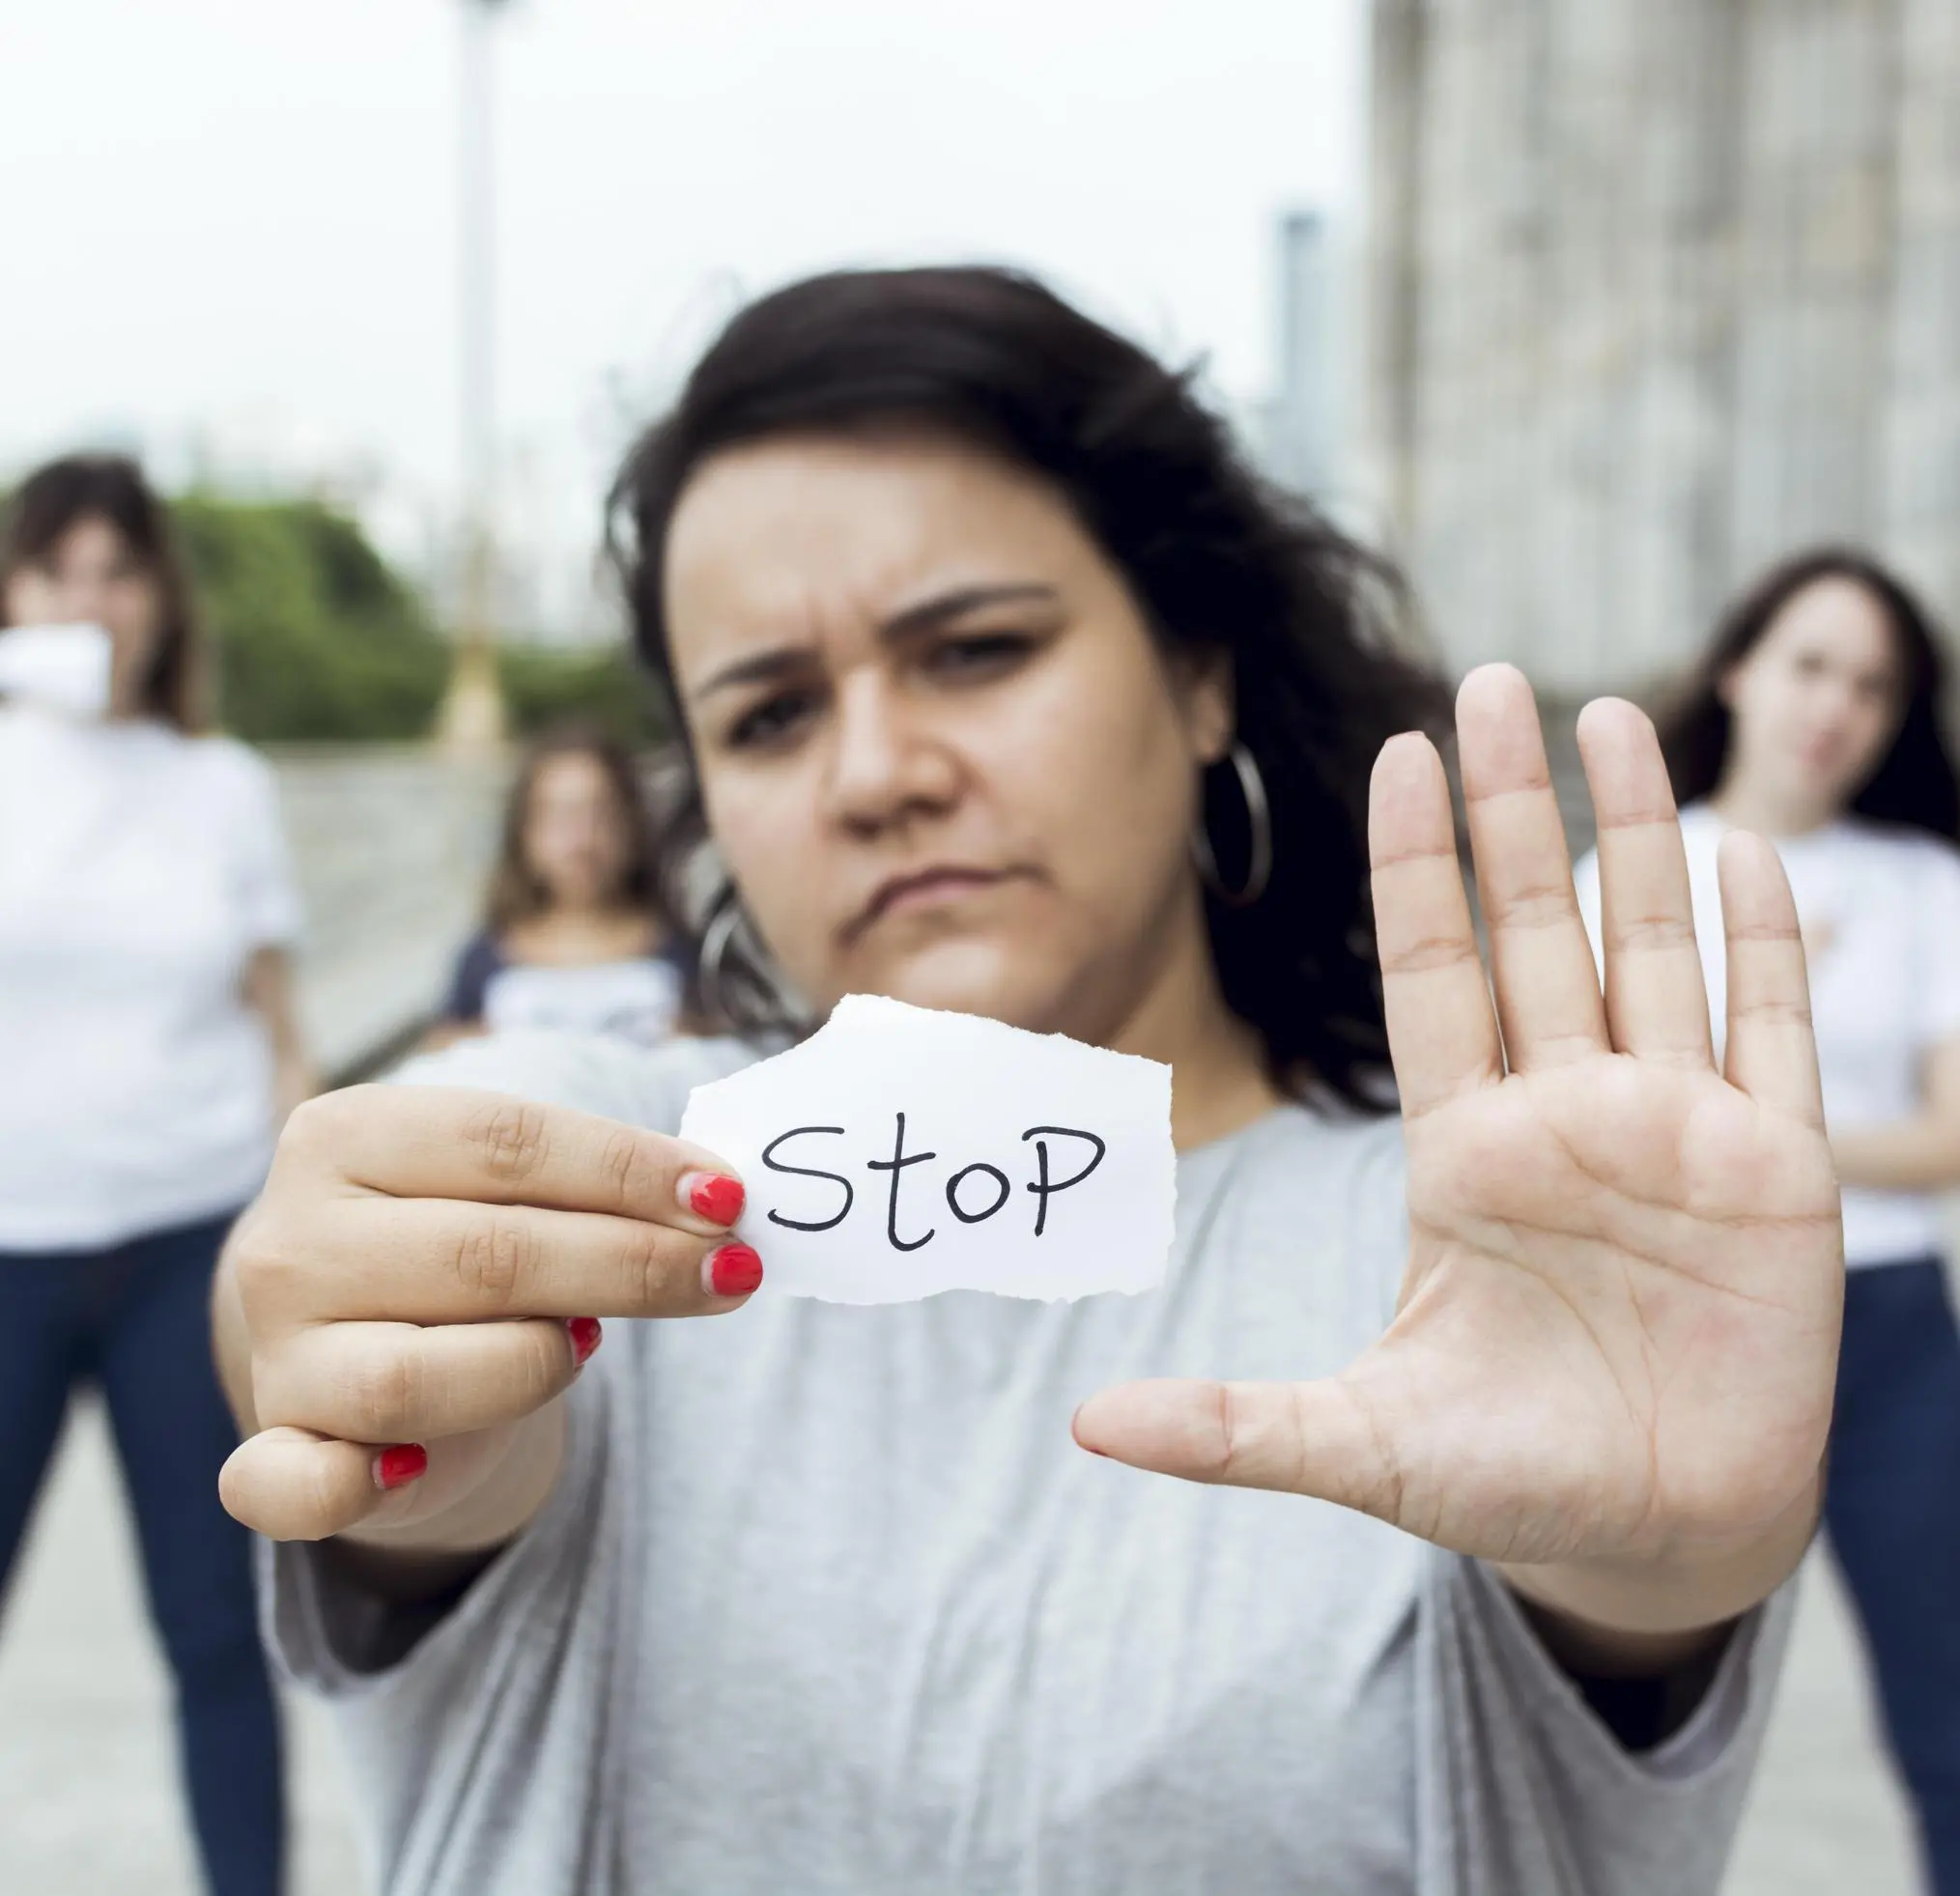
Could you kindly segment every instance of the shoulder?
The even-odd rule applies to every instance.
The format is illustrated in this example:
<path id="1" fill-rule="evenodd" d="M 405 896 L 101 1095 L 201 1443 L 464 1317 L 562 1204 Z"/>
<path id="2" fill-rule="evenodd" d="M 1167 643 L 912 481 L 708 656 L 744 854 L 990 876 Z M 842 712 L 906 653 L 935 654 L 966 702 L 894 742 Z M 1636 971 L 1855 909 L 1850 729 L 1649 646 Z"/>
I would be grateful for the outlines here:
<path id="1" fill-rule="evenodd" d="M 1911 827 L 1875 823 L 1861 819 L 1848 819 L 1833 834 L 1838 850 L 1878 865 L 1895 877 L 1920 886 L 1929 881 L 1944 885 L 1960 884 L 1960 844 Z"/>
<path id="2" fill-rule="evenodd" d="M 412 1060 L 391 1076 L 395 1083 L 479 1089 L 562 1106 L 667 1133 L 676 1130 L 693 1088 L 725 1077 L 764 1057 L 766 1050 L 735 1038 L 675 1038 L 651 1049 L 595 1034 L 519 1030 L 460 1042 L 439 1053 Z"/>
<path id="3" fill-rule="evenodd" d="M 509 958 L 499 939 L 490 929 L 480 929 L 468 940 L 458 953 L 457 966 L 460 973 L 486 978 L 507 965 Z"/>
<path id="4" fill-rule="evenodd" d="M 196 772 L 212 795 L 236 807 L 257 809 L 276 808 L 278 796 L 276 773 L 266 758 L 247 745 L 228 735 L 211 734 L 178 739 L 185 769 Z"/>

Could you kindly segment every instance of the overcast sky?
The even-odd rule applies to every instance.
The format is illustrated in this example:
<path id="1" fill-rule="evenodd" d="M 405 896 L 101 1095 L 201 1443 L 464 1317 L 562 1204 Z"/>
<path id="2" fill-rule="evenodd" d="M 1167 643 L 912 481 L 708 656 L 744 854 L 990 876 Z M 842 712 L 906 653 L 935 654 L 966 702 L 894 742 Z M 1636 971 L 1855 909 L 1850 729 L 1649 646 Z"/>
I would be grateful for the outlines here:
<path id="1" fill-rule="evenodd" d="M 1272 222 L 1292 205 L 1359 210 L 1365 27 L 1358 0 L 513 0 L 498 30 L 499 410 L 513 502 L 579 532 L 627 408 L 650 402 L 742 295 L 831 263 L 979 257 L 1031 264 L 1157 347 L 1210 355 L 1219 386 L 1244 400 L 1271 374 Z M 295 467 L 370 464 L 397 492 L 446 504 L 456 473 L 456 0 L 0 0 L 0 473 L 79 438 L 134 437 L 168 463 L 200 429 L 228 452 Z"/>

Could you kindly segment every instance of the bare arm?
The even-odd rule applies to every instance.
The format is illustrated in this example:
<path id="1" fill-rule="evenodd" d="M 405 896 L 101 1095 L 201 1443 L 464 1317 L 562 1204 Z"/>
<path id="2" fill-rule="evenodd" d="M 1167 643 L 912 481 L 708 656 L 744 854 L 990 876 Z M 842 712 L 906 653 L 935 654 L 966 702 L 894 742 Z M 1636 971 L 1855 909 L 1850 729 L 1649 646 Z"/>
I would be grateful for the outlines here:
<path id="1" fill-rule="evenodd" d="M 1841 1183 L 1879 1191 L 1938 1192 L 1960 1186 L 1960 1036 L 1936 1045 L 1924 1062 L 1921 1110 L 1911 1118 L 1888 1123 L 1838 1131 L 1832 1135 L 1832 1150 Z"/>
<path id="2" fill-rule="evenodd" d="M 262 1019 L 271 1046 L 274 1065 L 274 1096 L 280 1125 L 298 1106 L 320 1090 L 319 1077 L 306 1050 L 297 1022 L 291 954 L 284 948 L 266 946 L 256 950 L 248 963 L 244 986 L 246 1005 Z"/>

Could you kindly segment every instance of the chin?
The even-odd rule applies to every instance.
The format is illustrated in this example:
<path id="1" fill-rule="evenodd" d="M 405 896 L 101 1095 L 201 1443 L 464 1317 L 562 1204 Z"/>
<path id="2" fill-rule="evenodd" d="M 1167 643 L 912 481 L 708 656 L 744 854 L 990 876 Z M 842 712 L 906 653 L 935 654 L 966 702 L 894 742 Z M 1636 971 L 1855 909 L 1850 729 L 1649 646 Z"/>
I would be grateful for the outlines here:
<path id="1" fill-rule="evenodd" d="M 941 942 L 884 961 L 877 969 L 852 970 L 852 990 L 882 994 L 917 1006 L 977 1015 L 1039 1032 L 1061 1032 L 1059 984 L 1050 973 L 1037 974 L 1034 956 L 1010 953 L 1000 942 L 972 938 Z"/>

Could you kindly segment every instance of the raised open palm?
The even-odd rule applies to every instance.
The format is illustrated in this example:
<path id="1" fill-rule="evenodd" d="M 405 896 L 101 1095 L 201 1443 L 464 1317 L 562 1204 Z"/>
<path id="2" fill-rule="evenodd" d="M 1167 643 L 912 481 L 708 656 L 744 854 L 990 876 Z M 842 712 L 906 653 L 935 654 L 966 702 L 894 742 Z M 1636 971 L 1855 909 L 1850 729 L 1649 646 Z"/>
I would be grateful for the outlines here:
<path id="1" fill-rule="evenodd" d="M 1579 738 L 1599 824 L 1605 965 L 1605 995 L 1582 924 L 1530 689 L 1515 669 L 1488 666 L 1464 683 L 1457 722 L 1474 860 L 1492 956 L 1487 983 L 1460 871 L 1441 760 L 1424 738 L 1406 735 L 1384 748 L 1372 783 L 1371 856 L 1387 1019 L 1406 1133 L 1411 1247 L 1397 1317 L 1385 1336 L 1338 1377 L 1293 1385 L 1138 1382 L 1102 1393 L 1077 1417 L 1078 1437 L 1118 1459 L 1195 1479 L 1292 1489 L 1362 1510 L 1455 1550 L 1507 1563 L 1712 1558 L 1804 1505 L 1814 1489 L 1830 1419 L 1842 1288 L 1838 1197 L 1823 1123 L 1798 922 L 1775 854 L 1758 837 L 1730 835 L 1720 855 L 1730 1008 L 1723 1068 L 1716 1067 L 1676 812 L 1651 724 L 1633 705 L 1602 700 L 1582 714 Z"/>

